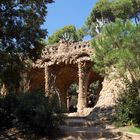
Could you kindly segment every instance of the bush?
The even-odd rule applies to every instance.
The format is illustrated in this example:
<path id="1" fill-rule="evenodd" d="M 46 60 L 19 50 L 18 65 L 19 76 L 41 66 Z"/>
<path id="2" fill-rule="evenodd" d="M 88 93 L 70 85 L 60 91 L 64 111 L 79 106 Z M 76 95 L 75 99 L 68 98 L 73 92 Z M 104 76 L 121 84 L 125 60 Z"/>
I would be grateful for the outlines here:
<path id="1" fill-rule="evenodd" d="M 59 97 L 57 93 L 55 93 L 51 96 L 50 100 L 51 106 L 51 110 L 52 108 L 53 112 L 58 113 L 64 112 L 62 110 L 62 106 L 61 108 Z"/>
<path id="2" fill-rule="evenodd" d="M 18 121 L 21 127 L 24 128 L 34 131 L 38 133 L 43 133 L 48 134 L 52 131 L 50 130 L 57 128 L 59 124 L 61 119 L 60 118 L 62 117 L 58 117 L 61 115 L 55 113 L 54 111 L 50 101 L 49 98 L 45 97 L 44 94 L 39 93 L 35 93 L 29 94 L 31 93 L 27 93 L 25 94 L 24 94 L 19 97 L 19 101 L 20 103 L 18 109 L 17 107 L 16 115 L 18 119 Z"/>
<path id="3" fill-rule="evenodd" d="M 136 126 L 140 127 L 140 97 L 139 97 L 137 102 L 136 103 L 134 110 L 134 112 L 135 122 Z"/>
<path id="4" fill-rule="evenodd" d="M 119 96 L 117 100 L 116 112 L 115 117 L 117 123 L 116 124 L 120 126 L 130 125 L 131 124 L 140 125 L 140 99 L 138 90 L 137 85 L 139 85 L 139 82 L 134 82 L 136 83 L 128 83 L 127 86 L 126 90 L 123 91 Z"/>
<path id="5" fill-rule="evenodd" d="M 15 93 L 10 93 L 12 94 L 9 94 L 4 97 L 1 96 L 0 99 L 0 128 L 6 127 L 7 128 L 12 127 L 14 124 L 16 119 L 15 112 L 16 108 L 17 108 L 19 103 L 18 100 L 17 95 L 13 94 Z"/>
<path id="6" fill-rule="evenodd" d="M 9 94 L 4 97 L 1 97 L 0 100 L 0 127 L 17 127 L 28 130 L 36 132 L 42 134 L 42 133 L 46 134 L 50 134 L 52 131 L 52 130 L 56 129 L 62 120 L 63 119 L 63 115 L 61 113 L 59 108 L 59 114 L 57 110 L 56 112 L 56 106 L 54 109 L 53 105 L 55 104 L 52 102 L 56 100 L 52 99 L 48 99 L 50 98 L 44 96 L 44 94 L 36 92 L 34 93 L 26 93 L 18 95 L 18 96 L 14 94 Z"/>

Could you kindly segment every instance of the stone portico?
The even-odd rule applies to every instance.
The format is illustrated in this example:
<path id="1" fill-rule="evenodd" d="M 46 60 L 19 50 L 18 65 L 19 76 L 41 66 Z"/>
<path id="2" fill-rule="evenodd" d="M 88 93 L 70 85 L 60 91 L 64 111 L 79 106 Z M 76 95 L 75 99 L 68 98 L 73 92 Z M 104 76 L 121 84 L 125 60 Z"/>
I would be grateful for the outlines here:
<path id="1" fill-rule="evenodd" d="M 79 87 L 78 91 L 78 95 L 77 112 L 80 112 L 79 113 L 83 111 L 83 109 L 87 107 L 87 97 L 89 85 L 93 82 L 98 80 L 102 82 L 103 78 L 93 71 L 93 64 L 90 57 L 92 50 L 90 47 L 90 43 L 85 41 L 85 42 L 70 43 L 62 42 L 61 40 L 61 42 L 55 45 L 46 46 L 42 51 L 42 53 L 41 57 L 34 66 L 34 70 L 36 73 L 34 72 L 34 76 L 32 76 L 30 86 L 31 90 L 35 89 L 36 88 L 40 85 L 40 87 L 44 88 L 46 96 L 50 96 L 56 88 L 59 90 L 59 94 L 60 98 L 61 106 L 68 108 L 67 103 L 67 91 L 70 85 L 74 83 L 77 83 Z M 39 80 L 37 80 L 37 74 L 39 76 L 37 73 L 40 73 L 40 78 L 41 77 L 45 77 L 43 83 L 43 78 L 41 79 L 39 83 Z M 38 83 L 39 84 L 35 83 L 33 81 L 38 81 Z M 100 92 L 101 86 L 101 85 L 100 85 L 99 90 Z"/>

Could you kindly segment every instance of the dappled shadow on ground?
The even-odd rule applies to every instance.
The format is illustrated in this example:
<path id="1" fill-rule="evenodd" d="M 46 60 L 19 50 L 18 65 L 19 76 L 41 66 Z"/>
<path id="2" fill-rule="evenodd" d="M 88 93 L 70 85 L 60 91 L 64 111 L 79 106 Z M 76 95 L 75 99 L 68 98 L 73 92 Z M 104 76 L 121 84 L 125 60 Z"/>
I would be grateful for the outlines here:
<path id="1" fill-rule="evenodd" d="M 19 138 L 19 135 L 21 138 L 21 134 L 24 132 L 18 130 L 15 128 L 12 128 L 8 129 L 1 129 L 0 132 L 0 140 L 15 140 Z"/>
<path id="2" fill-rule="evenodd" d="M 1 129 L 0 132 L 0 140 L 55 140 L 55 135 L 50 134 L 50 137 L 43 135 L 37 135 L 36 133 L 28 132 L 30 131 L 20 130 L 16 128 L 11 128 L 9 129 Z M 58 132 L 53 131 L 57 134 L 57 133 L 61 133 L 57 131 Z"/>
<path id="3" fill-rule="evenodd" d="M 63 136 L 64 136 L 60 130 L 58 129 L 59 130 L 54 130 L 53 132 L 48 135 L 50 136 L 44 135 L 46 134 L 39 135 L 35 133 L 23 130 L 19 130 L 16 128 L 12 128 L 8 129 L 1 129 L 0 132 L 0 140 L 59 140 L 57 139 Z"/>
<path id="4" fill-rule="evenodd" d="M 61 140 L 77 140 L 75 139 L 82 140 L 95 140 L 103 138 L 109 140 L 107 139 L 114 140 L 121 140 L 122 134 L 121 132 L 112 125 L 112 108 L 108 107 L 110 108 L 97 108 L 93 109 L 93 111 L 86 117 L 72 116 L 67 118 L 65 122 L 60 128 L 61 131 L 63 135 L 60 135 L 62 136 L 58 138 Z"/>
<path id="5" fill-rule="evenodd" d="M 58 138 L 60 139 L 74 139 L 83 140 L 88 139 L 88 140 L 92 139 L 96 139 L 96 140 L 101 138 L 110 139 L 120 139 L 121 137 L 121 133 L 117 131 L 113 128 L 106 128 L 106 125 L 94 126 L 94 125 L 91 127 L 87 126 L 89 127 L 72 128 L 74 127 L 70 128 L 73 129 L 72 131 L 67 129 L 68 128 L 63 127 L 63 129 L 62 129 L 64 134 L 63 136 L 61 135 L 62 136 Z"/>
<path id="6" fill-rule="evenodd" d="M 100 120 L 105 120 L 108 122 L 106 123 L 111 123 L 113 118 L 114 112 L 114 110 L 115 112 L 114 107 L 105 107 L 99 108 L 101 107 L 94 107 L 96 108 L 92 108 L 94 109 L 90 112 L 91 113 L 86 116 L 87 119 L 95 121 Z"/>
<path id="7" fill-rule="evenodd" d="M 1 130 L 0 133 L 0 140 L 43 140 L 95 140 L 103 138 L 108 140 L 121 140 L 122 134 L 122 133 L 115 128 L 112 124 L 112 108 L 94 108 L 93 110 L 88 116 L 84 117 L 76 116 L 66 117 L 65 122 L 60 126 L 60 130 L 58 131 L 53 131 L 52 136 L 50 137 L 43 136 L 39 136 L 36 134 L 30 133 L 22 130 L 18 130 L 15 128 L 5 130 Z"/>

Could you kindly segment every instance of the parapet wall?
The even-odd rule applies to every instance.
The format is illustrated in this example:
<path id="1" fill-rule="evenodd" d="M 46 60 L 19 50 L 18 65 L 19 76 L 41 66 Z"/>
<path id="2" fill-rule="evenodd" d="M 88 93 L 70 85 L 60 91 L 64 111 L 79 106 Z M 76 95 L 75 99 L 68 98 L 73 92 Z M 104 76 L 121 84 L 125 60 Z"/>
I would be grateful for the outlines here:
<path id="1" fill-rule="evenodd" d="M 52 55 L 56 55 L 60 54 L 61 55 L 63 53 L 68 53 L 77 52 L 81 53 L 79 52 L 84 51 L 88 53 L 89 51 L 90 45 L 91 44 L 87 41 L 83 42 L 69 43 L 64 43 L 66 42 L 62 43 L 60 41 L 60 43 L 53 45 L 49 45 L 45 47 L 42 51 L 42 56 L 40 57 L 44 58 L 48 57 L 47 58 Z"/>
<path id="2" fill-rule="evenodd" d="M 64 42 L 60 42 L 57 44 L 53 45 L 49 45 L 45 47 L 42 51 L 42 54 L 40 59 L 34 65 L 34 67 L 44 67 L 44 62 L 48 62 L 47 63 L 48 66 L 55 65 L 59 65 L 60 63 L 69 64 L 74 64 L 78 63 L 78 62 L 83 60 L 84 61 L 91 61 L 91 60 L 90 56 L 93 51 L 91 47 L 90 46 L 90 42 L 88 41 L 83 41 L 85 42 L 68 43 Z"/>

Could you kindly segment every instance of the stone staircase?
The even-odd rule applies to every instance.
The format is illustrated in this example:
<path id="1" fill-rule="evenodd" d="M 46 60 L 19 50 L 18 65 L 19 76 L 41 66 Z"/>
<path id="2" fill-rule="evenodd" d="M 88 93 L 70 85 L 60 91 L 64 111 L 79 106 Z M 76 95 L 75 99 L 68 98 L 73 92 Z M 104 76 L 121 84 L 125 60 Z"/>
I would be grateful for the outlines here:
<path id="1" fill-rule="evenodd" d="M 111 125 L 104 123 L 106 122 L 96 121 L 90 121 L 85 119 L 87 118 L 75 117 L 70 117 L 65 120 L 65 124 L 61 125 L 60 129 L 62 133 L 61 139 L 60 137 L 59 140 L 126 140 L 124 139 L 126 138 L 122 137 L 122 133 L 117 129 Z"/>

